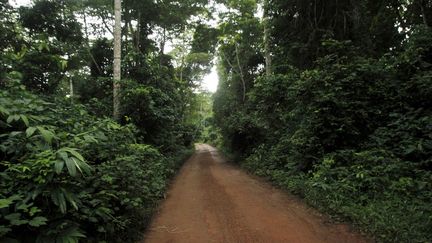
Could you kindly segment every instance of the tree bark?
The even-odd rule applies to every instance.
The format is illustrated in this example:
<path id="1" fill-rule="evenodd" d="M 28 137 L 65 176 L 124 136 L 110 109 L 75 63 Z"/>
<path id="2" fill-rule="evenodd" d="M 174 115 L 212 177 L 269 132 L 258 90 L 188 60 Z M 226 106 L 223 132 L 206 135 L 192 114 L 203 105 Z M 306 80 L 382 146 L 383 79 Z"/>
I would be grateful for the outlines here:
<path id="1" fill-rule="evenodd" d="M 244 103 L 246 96 L 246 85 L 241 66 L 238 50 L 237 44 L 235 44 L 235 52 L 236 56 L 235 58 L 237 62 L 238 68 L 240 70 L 236 70 L 236 67 L 231 63 L 230 59 L 225 56 L 222 50 L 220 53 L 220 54 L 225 61 L 227 62 L 231 69 L 231 71 L 239 75 L 241 79 L 242 87 L 242 100 Z"/>
<path id="2" fill-rule="evenodd" d="M 115 120 L 120 121 L 120 93 L 121 85 L 120 87 L 121 73 L 121 0 L 115 0 L 114 10 L 115 12 L 115 17 L 114 40 L 114 53 L 113 82 L 113 116 Z"/>
<path id="3" fill-rule="evenodd" d="M 162 39 L 160 45 L 160 54 L 163 55 L 165 51 L 166 39 L 166 29 L 167 28 L 163 27 L 162 34 Z"/>
<path id="4" fill-rule="evenodd" d="M 242 83 L 243 95 L 242 96 L 242 101 L 245 102 L 246 96 L 246 84 L 243 73 L 242 67 L 240 62 L 238 46 L 239 45 L 235 44 L 236 58 L 239 71 L 240 76 Z"/>
<path id="5" fill-rule="evenodd" d="M 427 1 L 423 0 L 420 1 L 420 5 L 423 21 L 426 26 L 431 27 L 431 24 L 429 22 L 427 10 L 426 11 L 427 7 L 425 6 L 427 3 Z"/>
<path id="6" fill-rule="evenodd" d="M 270 48 L 270 31 L 269 27 L 268 4 L 268 0 L 264 0 L 263 18 L 264 30 L 264 49 L 265 55 L 266 71 L 266 75 L 268 76 L 272 75 L 272 60 Z"/>
<path id="7" fill-rule="evenodd" d="M 351 11 L 351 21 L 353 25 L 353 31 L 358 35 L 362 34 L 361 33 L 361 15 L 360 2 L 359 4 L 358 0 L 351 0 L 350 2 L 352 10 Z"/>
<path id="8" fill-rule="evenodd" d="M 74 86 L 73 81 L 71 77 L 69 77 L 70 93 L 70 97 L 71 103 L 73 103 L 74 95 Z"/>
<path id="9" fill-rule="evenodd" d="M 166 29 L 165 27 L 161 27 L 163 28 L 162 33 L 162 37 L 160 45 L 160 51 L 159 64 L 160 68 L 162 66 L 163 56 L 165 51 L 166 39 Z"/>
<path id="10" fill-rule="evenodd" d="M 180 69 L 180 83 L 184 82 L 183 81 L 183 76 L 184 64 L 185 60 L 183 59 L 185 59 L 183 55 L 182 57 Z"/>

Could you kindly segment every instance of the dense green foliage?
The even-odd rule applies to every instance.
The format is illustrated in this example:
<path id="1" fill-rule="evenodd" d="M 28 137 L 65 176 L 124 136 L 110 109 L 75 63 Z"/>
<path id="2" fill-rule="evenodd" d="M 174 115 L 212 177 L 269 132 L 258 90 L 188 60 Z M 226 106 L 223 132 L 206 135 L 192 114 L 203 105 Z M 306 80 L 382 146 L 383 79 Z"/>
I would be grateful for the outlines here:
<path id="1" fill-rule="evenodd" d="M 5 0 L 0 0 L 0 241 L 19 242 L 131 242 L 139 238 L 159 200 L 163 198 L 167 183 L 194 141 L 222 144 L 249 171 L 268 178 L 280 186 L 303 196 L 310 204 L 334 215 L 351 221 L 382 242 L 428 242 L 431 238 L 432 216 L 432 2 L 425 0 L 184 0 L 126 0 L 122 1 L 122 48 L 120 94 L 120 119 L 111 120 L 113 101 L 113 39 L 113 0 L 75 1 L 35 0 L 31 5 L 14 8 Z M 197 91 L 202 77 L 210 71 L 216 53 L 218 58 L 219 90 L 215 95 Z M 219 26 L 211 26 L 209 20 L 215 12 L 219 12 Z"/>
<path id="2" fill-rule="evenodd" d="M 253 1 L 241 1 L 244 7 L 232 6 L 237 12 L 236 21 L 225 20 L 225 35 L 236 39 L 235 44 L 223 42 L 219 50 L 219 68 L 221 80 L 214 104 L 215 118 L 224 138 L 224 146 L 238 157 L 244 167 L 256 174 L 267 177 L 280 186 L 303 196 L 310 204 L 351 221 L 373 235 L 378 241 L 395 242 L 426 242 L 431 239 L 432 217 L 432 102 L 432 33 L 429 20 L 432 5 L 426 1 L 340 1 L 288 1 L 270 0 L 269 5 L 270 19 L 273 66 L 273 75 L 264 75 L 264 48 L 254 49 L 262 45 L 263 40 L 256 37 L 249 24 L 255 22 L 257 17 L 243 10 L 253 8 Z M 236 64 L 236 56 L 231 56 L 233 45 L 237 45 L 237 51 L 242 53 L 241 64 Z M 254 53 L 257 57 L 243 53 Z"/>
<path id="3" fill-rule="evenodd" d="M 38 242 L 51 242 L 76 241 L 81 238 L 115 241 L 125 240 L 129 241 L 138 236 L 146 224 L 156 204 L 163 196 L 167 181 L 179 164 L 175 163 L 177 159 L 164 156 L 151 146 L 137 143 L 136 128 L 132 125 L 122 126 L 108 118 L 102 119 L 91 116 L 82 105 L 73 105 L 59 99 L 47 101 L 25 91 L 21 87 L 1 91 L 0 96 L 1 125 L 2 129 L 0 146 L 2 160 L 0 164 L 1 175 L 0 192 L 3 197 L 0 201 L 1 223 L 0 234 L 2 238 L 10 238 L 25 242 L 29 242 L 34 239 Z"/>
<path id="4" fill-rule="evenodd" d="M 209 2 L 200 0 L 180 1 L 123 1 L 122 15 L 124 26 L 122 30 L 123 46 L 121 93 L 121 118 L 117 122 L 111 119 L 113 103 L 113 40 L 107 37 L 112 31 L 113 1 L 66 1 L 38 0 L 27 6 L 12 8 L 7 0 L 0 0 L 0 242 L 132 242 L 140 239 L 159 201 L 164 197 L 167 184 L 191 149 L 194 141 L 201 133 L 201 117 L 195 115 L 200 96 L 195 91 L 203 75 L 209 71 L 216 40 L 216 30 L 200 22 L 190 20 L 192 15 L 209 16 L 205 6 Z M 192 39 L 179 45 L 181 52 L 168 55 L 164 50 L 167 43 L 177 37 L 178 32 L 184 32 L 184 39 Z"/>

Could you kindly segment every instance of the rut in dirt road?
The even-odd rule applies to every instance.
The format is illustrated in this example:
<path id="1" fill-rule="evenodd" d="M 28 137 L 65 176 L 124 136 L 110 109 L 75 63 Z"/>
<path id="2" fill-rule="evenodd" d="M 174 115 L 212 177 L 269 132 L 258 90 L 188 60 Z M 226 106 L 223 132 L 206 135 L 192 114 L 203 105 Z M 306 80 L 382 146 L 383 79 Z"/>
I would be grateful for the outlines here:
<path id="1" fill-rule="evenodd" d="M 226 163 L 212 146 L 204 145 L 197 145 L 197 151 L 185 164 L 174 182 L 166 200 L 162 205 L 159 213 L 155 217 L 146 236 L 145 242 L 149 243 L 180 242 L 231 242 L 235 243 L 270 242 L 306 243 L 311 242 L 347 242 L 351 243 L 360 242 L 367 242 L 362 237 L 351 232 L 348 226 L 331 224 L 322 216 L 307 207 L 297 199 L 263 182 L 248 175 L 239 169 Z"/>

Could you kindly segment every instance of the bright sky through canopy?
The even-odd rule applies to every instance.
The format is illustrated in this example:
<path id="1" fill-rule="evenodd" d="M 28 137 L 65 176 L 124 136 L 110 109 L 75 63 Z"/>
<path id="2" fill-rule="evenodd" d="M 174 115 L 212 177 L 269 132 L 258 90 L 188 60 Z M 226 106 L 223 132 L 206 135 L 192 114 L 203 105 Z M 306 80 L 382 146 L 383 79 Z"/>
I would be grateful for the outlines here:
<path id="1" fill-rule="evenodd" d="M 9 0 L 9 3 L 13 6 L 23 6 L 30 5 L 31 1 L 32 0 Z"/>
<path id="2" fill-rule="evenodd" d="M 216 92 L 219 80 L 218 77 L 216 67 L 214 65 L 210 73 L 204 77 L 202 84 L 203 88 L 213 93 Z"/>
<path id="3" fill-rule="evenodd" d="M 216 92 L 219 80 L 217 75 L 216 66 L 213 66 L 210 73 L 206 75 L 203 79 L 202 84 L 202 88 L 205 90 L 212 92 Z M 9 0 L 9 3 L 13 6 L 17 7 L 22 6 L 27 6 L 31 4 L 31 0 Z M 217 9 L 222 8 L 221 6 Z M 169 49 L 169 48 L 170 47 L 166 48 Z"/>

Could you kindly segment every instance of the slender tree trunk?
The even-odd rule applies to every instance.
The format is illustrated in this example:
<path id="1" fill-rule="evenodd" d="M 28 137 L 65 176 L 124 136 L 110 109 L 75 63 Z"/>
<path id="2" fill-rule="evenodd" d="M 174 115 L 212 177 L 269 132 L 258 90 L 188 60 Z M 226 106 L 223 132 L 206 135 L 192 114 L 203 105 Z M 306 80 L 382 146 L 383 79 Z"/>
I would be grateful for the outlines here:
<path id="1" fill-rule="evenodd" d="M 70 97 L 71 103 L 73 103 L 74 97 L 74 86 L 73 81 L 71 77 L 69 77 L 70 93 Z"/>
<path id="2" fill-rule="evenodd" d="M 167 28 L 163 27 L 162 34 L 162 39 L 160 45 L 160 53 L 159 62 L 159 66 L 162 66 L 163 54 L 164 56 L 166 41 L 166 29 Z"/>
<path id="3" fill-rule="evenodd" d="M 183 81 L 183 77 L 184 63 L 184 59 L 185 59 L 183 55 L 181 62 L 180 71 L 180 83 L 184 82 Z"/>
<path id="4" fill-rule="evenodd" d="M 268 0 L 264 0 L 263 20 L 264 28 L 264 50 L 265 54 L 266 70 L 266 75 L 268 76 L 272 75 L 272 60 L 270 48 L 270 31 L 269 27 L 268 4 Z"/>
<path id="5" fill-rule="evenodd" d="M 246 84 L 243 73 L 242 67 L 240 61 L 238 46 L 239 45 L 235 44 L 236 58 L 239 71 L 240 77 L 241 77 L 242 85 L 242 101 L 244 102 L 246 98 Z"/>
<path id="6" fill-rule="evenodd" d="M 136 35 L 136 48 L 137 52 L 140 52 L 141 51 L 140 46 L 141 30 L 141 21 L 142 23 L 141 16 L 141 11 L 138 11 L 138 19 Z"/>
<path id="7" fill-rule="evenodd" d="M 423 21 L 426 26 L 431 27 L 431 25 L 430 25 L 426 8 L 427 1 L 426 0 L 422 0 L 420 1 L 420 5 Z"/>
<path id="8" fill-rule="evenodd" d="M 357 33 L 357 35 L 361 35 L 361 14 L 360 3 L 357 1 L 359 0 L 352 0 L 350 1 L 352 10 L 351 11 L 351 20 L 353 25 L 353 29 L 354 33 Z"/>
<path id="9" fill-rule="evenodd" d="M 242 85 L 242 100 L 244 103 L 246 96 L 246 83 L 244 78 L 243 73 L 241 66 L 238 49 L 237 43 L 235 46 L 235 50 L 237 65 L 239 70 L 231 63 L 230 59 L 228 59 L 221 50 L 220 54 L 224 60 L 226 60 L 232 71 L 233 72 L 237 73 L 240 76 Z"/>
<path id="10" fill-rule="evenodd" d="M 120 120 L 120 96 L 121 64 L 121 0 L 115 0 L 114 10 L 115 12 L 115 17 L 114 40 L 114 66 L 113 71 L 114 75 L 113 86 L 113 116 L 115 120 Z"/>
<path id="11" fill-rule="evenodd" d="M 163 55 L 165 51 L 166 39 L 166 29 L 167 28 L 163 27 L 162 35 L 162 39 L 160 45 L 160 54 Z"/>

